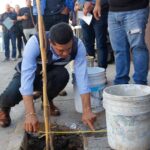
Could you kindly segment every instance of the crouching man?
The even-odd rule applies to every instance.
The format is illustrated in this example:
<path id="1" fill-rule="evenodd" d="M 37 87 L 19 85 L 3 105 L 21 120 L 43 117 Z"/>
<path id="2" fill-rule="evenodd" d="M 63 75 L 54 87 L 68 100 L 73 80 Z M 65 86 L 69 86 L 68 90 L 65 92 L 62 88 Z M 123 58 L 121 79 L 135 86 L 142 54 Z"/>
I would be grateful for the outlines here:
<path id="1" fill-rule="evenodd" d="M 54 105 L 53 100 L 59 93 L 60 91 L 64 89 L 69 80 L 69 76 L 68 72 L 64 66 L 74 59 L 74 66 L 75 76 L 77 83 L 78 88 L 80 92 L 82 101 L 83 109 L 82 119 L 83 123 L 88 125 L 93 131 L 94 129 L 93 124 L 95 120 L 96 116 L 92 113 L 91 109 L 90 98 L 90 90 L 88 86 L 87 66 L 86 59 L 86 51 L 84 46 L 81 40 L 73 36 L 72 30 L 68 24 L 64 23 L 59 23 L 54 26 L 50 29 L 49 33 L 46 33 L 47 45 L 47 51 L 46 49 L 47 57 L 47 92 L 48 98 L 50 105 L 50 111 L 51 115 L 55 115 L 55 116 L 60 114 L 59 109 Z M 39 45 L 39 40 L 38 35 L 33 35 L 26 44 L 25 48 L 22 62 L 17 65 L 16 68 L 17 71 L 14 76 L 12 80 L 4 92 L 0 96 L 0 126 L 5 127 L 9 126 L 11 122 L 10 113 L 10 109 L 17 104 L 23 99 L 25 107 L 25 130 L 28 132 L 35 132 L 38 130 L 39 124 L 37 116 L 35 110 L 33 101 L 34 97 L 34 91 L 42 91 L 42 76 L 41 72 L 42 68 L 41 63 L 41 57 Z"/>

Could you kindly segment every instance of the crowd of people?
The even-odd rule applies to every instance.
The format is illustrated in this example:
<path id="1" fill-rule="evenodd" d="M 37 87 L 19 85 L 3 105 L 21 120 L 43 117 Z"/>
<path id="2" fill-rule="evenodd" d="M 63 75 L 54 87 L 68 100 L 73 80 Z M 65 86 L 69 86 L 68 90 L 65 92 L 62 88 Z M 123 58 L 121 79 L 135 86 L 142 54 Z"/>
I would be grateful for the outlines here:
<path id="1" fill-rule="evenodd" d="M 23 47 L 23 43 L 26 44 L 30 36 L 36 33 L 35 24 L 35 18 L 33 15 L 33 8 L 31 4 L 31 0 L 26 0 L 26 7 L 20 8 L 17 4 L 14 8 L 9 5 L 11 4 L 6 4 L 5 7 L 5 11 L 4 13 L 0 15 L 0 25 L 2 25 L 3 37 L 5 53 L 5 60 L 3 61 L 16 60 L 17 56 L 16 55 L 16 49 L 18 49 L 18 58 L 20 58 L 22 57 L 22 53 L 21 52 Z M 10 54 L 10 45 L 9 43 L 11 39 L 12 51 L 11 57 Z"/>
<path id="2" fill-rule="evenodd" d="M 133 77 L 135 84 L 147 84 L 147 80 L 149 59 L 148 49 L 145 43 L 145 32 L 149 11 L 149 0 L 126 0 L 122 1 L 118 0 L 56 0 L 41 0 L 41 15 L 43 16 L 47 45 L 47 80 L 47 93 L 50 106 L 50 113 L 55 116 L 60 115 L 59 109 L 54 105 L 53 100 L 66 85 L 69 79 L 68 71 L 63 67 L 72 60 L 74 60 L 74 69 L 77 85 L 82 99 L 83 111 L 82 119 L 83 123 L 88 125 L 94 131 L 94 122 L 96 118 L 95 114 L 91 111 L 90 96 L 90 89 L 88 85 L 86 55 L 97 57 L 97 66 L 107 69 L 108 63 L 108 56 L 107 37 L 109 35 L 115 59 L 116 71 L 116 75 L 114 80 L 114 84 L 128 84 L 130 79 L 129 75 L 130 67 L 130 59 L 132 54 L 134 69 Z M 11 108 L 17 104 L 23 99 L 25 107 L 25 130 L 29 132 L 35 132 L 38 130 L 39 124 L 33 101 L 35 97 L 34 91 L 38 91 L 42 92 L 41 58 L 39 44 L 39 37 L 37 33 L 37 20 L 38 22 L 36 2 L 37 1 L 33 0 L 33 7 L 31 4 L 31 0 L 25 0 L 27 5 L 26 7 L 20 9 L 17 4 L 14 10 L 7 3 L 5 13 L 2 14 L 0 18 L 0 23 L 3 27 L 3 31 L 5 50 L 5 61 L 9 61 L 10 57 L 9 41 L 11 38 L 12 44 L 12 52 L 11 59 L 16 61 L 16 39 L 17 37 L 18 58 L 22 57 L 21 50 L 24 42 L 25 44 L 23 59 L 16 67 L 16 72 L 12 80 L 6 89 L 0 96 L 0 126 L 5 127 L 9 126 L 11 122 L 10 113 Z M 82 30 L 82 38 L 83 42 L 78 38 L 73 35 L 73 31 L 69 25 L 69 15 L 71 11 L 78 12 L 80 9 L 86 15 L 89 13 L 93 15 L 92 21 L 89 25 L 81 19 L 80 23 Z M 10 26 L 7 25 L 8 20 L 12 22 Z M 97 51 L 95 51 L 95 38 Z"/>

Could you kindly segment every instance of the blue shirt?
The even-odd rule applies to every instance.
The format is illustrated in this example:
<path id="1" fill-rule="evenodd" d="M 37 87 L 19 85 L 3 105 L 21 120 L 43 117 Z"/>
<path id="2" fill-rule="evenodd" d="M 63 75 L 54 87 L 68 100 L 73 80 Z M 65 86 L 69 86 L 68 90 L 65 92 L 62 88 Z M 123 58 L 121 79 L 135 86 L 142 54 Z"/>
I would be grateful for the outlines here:
<path id="1" fill-rule="evenodd" d="M 74 8 L 74 0 L 64 0 L 64 5 L 70 9 L 68 10 L 72 10 L 73 12 Z M 40 5 L 41 15 L 44 15 L 46 7 L 46 0 L 40 0 Z M 36 15 L 37 15 L 37 9 L 36 4 L 36 0 L 33 0 L 33 14 Z M 57 6 L 52 6 L 54 7 L 55 7 Z M 52 5 L 52 3 L 50 4 Z"/>
<path id="2" fill-rule="evenodd" d="M 32 36 L 27 43 L 24 50 L 22 63 L 21 78 L 21 84 L 20 91 L 23 96 L 28 95 L 33 95 L 33 84 L 35 77 L 35 73 L 37 66 L 37 60 L 36 60 L 40 53 L 39 44 L 36 37 L 34 36 Z M 90 93 L 90 89 L 88 85 L 87 65 L 86 56 L 86 50 L 84 45 L 82 41 L 79 38 L 78 43 L 78 49 L 77 54 L 74 61 L 74 71 L 78 89 L 80 94 Z M 60 57 L 57 56 L 54 52 L 51 46 L 49 50 L 53 53 L 52 59 L 55 60 L 59 59 Z"/>
<path id="3" fill-rule="evenodd" d="M 77 0 L 79 4 L 83 4 L 82 5 L 87 1 L 91 1 L 94 5 L 96 2 L 96 0 Z M 101 0 L 101 5 L 108 4 L 108 0 Z"/>

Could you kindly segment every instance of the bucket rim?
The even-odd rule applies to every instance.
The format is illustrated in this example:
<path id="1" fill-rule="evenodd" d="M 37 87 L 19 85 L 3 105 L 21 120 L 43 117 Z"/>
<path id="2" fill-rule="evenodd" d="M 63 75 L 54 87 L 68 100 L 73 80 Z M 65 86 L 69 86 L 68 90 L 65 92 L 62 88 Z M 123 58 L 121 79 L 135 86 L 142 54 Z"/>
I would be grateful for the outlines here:
<path id="1" fill-rule="evenodd" d="M 136 98 L 137 101 L 139 99 L 140 101 L 141 97 L 145 98 L 143 97 L 149 97 L 150 99 L 150 92 L 149 94 L 145 94 L 136 96 L 127 96 L 129 95 L 125 96 L 117 95 L 111 93 L 111 94 L 107 91 L 111 89 L 110 88 L 121 86 L 139 86 L 137 87 L 142 86 L 148 88 L 149 88 L 150 91 L 150 87 L 148 85 L 134 84 L 117 84 L 119 85 L 114 85 L 107 87 L 103 90 L 103 95 L 110 96 L 112 96 L 118 99 L 119 98 L 120 100 L 120 97 L 125 98 L 123 99 Z"/>
<path id="2" fill-rule="evenodd" d="M 99 67 L 98 67 L 87 67 L 88 76 L 89 75 L 94 75 L 104 73 L 104 76 L 106 71 L 105 68 Z M 98 72 L 99 71 L 95 72 L 91 72 L 90 70 L 95 70 L 93 69 L 97 70 L 96 69 L 100 71 Z"/>

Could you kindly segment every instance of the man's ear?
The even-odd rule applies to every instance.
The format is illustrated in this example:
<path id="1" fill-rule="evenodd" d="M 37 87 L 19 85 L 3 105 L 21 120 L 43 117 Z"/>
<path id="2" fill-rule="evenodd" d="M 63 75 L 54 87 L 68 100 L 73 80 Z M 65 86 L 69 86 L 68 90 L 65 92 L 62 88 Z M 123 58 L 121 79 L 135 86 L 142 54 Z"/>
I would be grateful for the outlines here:
<path id="1" fill-rule="evenodd" d="M 49 39 L 49 43 L 53 45 L 55 45 L 55 41 L 54 43 L 51 39 Z"/>

